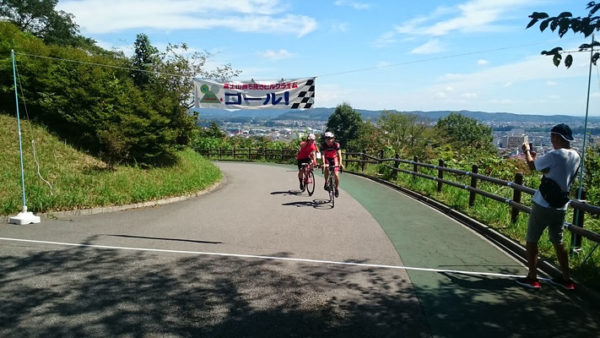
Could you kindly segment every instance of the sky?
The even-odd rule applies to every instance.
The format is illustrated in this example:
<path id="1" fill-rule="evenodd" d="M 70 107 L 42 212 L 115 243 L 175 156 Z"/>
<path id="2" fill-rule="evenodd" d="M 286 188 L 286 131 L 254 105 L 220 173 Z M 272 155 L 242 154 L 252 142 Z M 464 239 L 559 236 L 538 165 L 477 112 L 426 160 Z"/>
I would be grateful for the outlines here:
<path id="1" fill-rule="evenodd" d="M 242 72 L 237 80 L 286 80 L 316 76 L 315 107 L 333 107 L 346 102 L 355 109 L 413 111 L 464 110 L 526 114 L 585 116 L 589 68 L 589 54 L 573 52 L 574 62 L 570 69 L 554 66 L 550 57 L 540 55 L 541 51 L 559 46 L 571 51 L 591 40 L 569 32 L 561 40 L 556 33 L 539 31 L 538 25 L 526 30 L 531 12 L 546 12 L 553 17 L 567 10 L 575 16 L 585 16 L 587 0 L 467 0 L 412 1 L 400 0 L 227 0 L 219 1 L 189 0 L 60 0 L 56 8 L 72 14 L 81 34 L 96 40 L 98 45 L 109 50 L 120 50 L 130 57 L 137 34 L 145 33 L 153 45 L 162 50 L 169 44 L 186 43 L 191 50 L 210 52 L 209 69 L 228 64 Z M 596 65 L 592 69 L 589 116 L 600 116 L 600 72 Z"/>

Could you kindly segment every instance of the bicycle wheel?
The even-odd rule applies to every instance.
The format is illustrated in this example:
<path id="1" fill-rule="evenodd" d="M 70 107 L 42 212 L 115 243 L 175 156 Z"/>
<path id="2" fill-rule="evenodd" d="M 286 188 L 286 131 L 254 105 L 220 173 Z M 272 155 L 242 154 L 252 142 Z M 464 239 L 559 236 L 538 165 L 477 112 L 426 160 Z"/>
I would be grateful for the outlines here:
<path id="1" fill-rule="evenodd" d="M 315 187 L 315 181 L 314 174 L 312 170 L 310 170 L 307 175 L 307 177 L 305 183 L 305 188 L 306 188 L 309 195 L 310 197 L 314 193 Z"/>
<path id="2" fill-rule="evenodd" d="M 332 175 L 330 172 L 329 181 L 329 195 L 332 208 L 334 207 L 335 201 L 334 203 L 335 195 L 334 193 L 335 189 L 335 184 L 333 178 L 332 180 Z"/>

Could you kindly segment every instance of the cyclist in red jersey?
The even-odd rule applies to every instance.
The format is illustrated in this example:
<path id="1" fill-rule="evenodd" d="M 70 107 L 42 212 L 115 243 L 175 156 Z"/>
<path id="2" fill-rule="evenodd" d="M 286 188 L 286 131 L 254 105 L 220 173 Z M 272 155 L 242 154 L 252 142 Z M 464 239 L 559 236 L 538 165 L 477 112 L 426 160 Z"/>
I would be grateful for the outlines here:
<path id="1" fill-rule="evenodd" d="M 300 148 L 297 154 L 298 173 L 298 177 L 300 185 L 300 190 L 304 190 L 303 175 L 303 163 L 313 163 L 315 166 L 317 163 L 315 153 L 318 149 L 315 143 L 315 134 L 309 134 L 306 140 L 300 143 Z"/>
<path id="2" fill-rule="evenodd" d="M 334 168 L 335 182 L 335 196 L 338 197 L 339 195 L 339 172 L 338 168 L 343 168 L 341 150 L 340 144 L 336 142 L 333 133 L 328 131 L 324 135 L 325 142 L 321 144 L 321 147 L 324 171 L 325 180 L 325 184 L 324 189 L 328 190 L 327 183 L 330 172 L 329 167 L 340 166 Z"/>

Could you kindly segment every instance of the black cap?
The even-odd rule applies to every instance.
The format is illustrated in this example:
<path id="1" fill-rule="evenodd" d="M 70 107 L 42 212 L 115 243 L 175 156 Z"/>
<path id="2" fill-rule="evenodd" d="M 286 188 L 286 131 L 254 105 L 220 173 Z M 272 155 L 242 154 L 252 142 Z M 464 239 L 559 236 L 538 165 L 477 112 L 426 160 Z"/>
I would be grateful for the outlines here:
<path id="1" fill-rule="evenodd" d="M 555 133 L 558 134 L 564 139 L 569 142 L 574 140 L 573 135 L 572 137 L 572 132 L 569 126 L 563 123 L 556 125 L 551 129 L 551 133 Z"/>

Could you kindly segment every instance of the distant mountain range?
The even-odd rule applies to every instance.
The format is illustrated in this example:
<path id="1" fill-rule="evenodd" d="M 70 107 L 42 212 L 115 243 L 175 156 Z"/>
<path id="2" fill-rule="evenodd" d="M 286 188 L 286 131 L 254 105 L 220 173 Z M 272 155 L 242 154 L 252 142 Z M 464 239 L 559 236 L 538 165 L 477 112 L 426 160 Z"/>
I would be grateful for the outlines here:
<path id="1" fill-rule="evenodd" d="M 502 124 L 529 123 L 538 123 L 542 124 L 559 123 L 564 123 L 574 126 L 583 125 L 585 116 L 552 115 L 533 115 L 498 112 L 466 111 L 467 110 L 455 111 L 451 111 L 402 111 L 401 113 L 413 114 L 424 120 L 435 121 L 448 115 L 453 112 L 472 118 L 484 123 Z M 306 120 L 327 121 L 330 115 L 334 112 L 335 108 L 314 108 L 307 110 L 236 110 L 206 109 L 193 109 L 200 114 L 200 119 L 205 120 L 233 121 L 242 122 L 256 120 Z M 375 121 L 381 115 L 382 111 L 354 109 L 362 115 L 363 120 L 370 120 Z M 588 123 L 600 123 L 600 117 L 588 117 Z M 389 110 L 392 112 L 400 112 L 395 110 Z"/>

